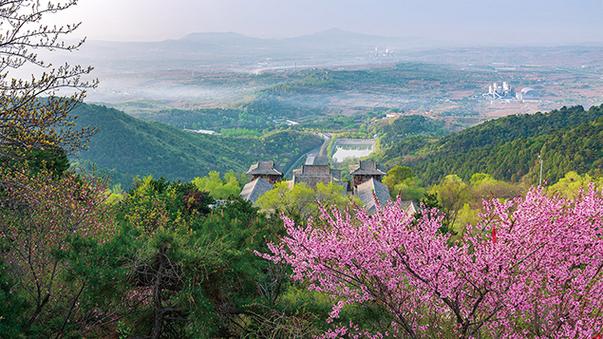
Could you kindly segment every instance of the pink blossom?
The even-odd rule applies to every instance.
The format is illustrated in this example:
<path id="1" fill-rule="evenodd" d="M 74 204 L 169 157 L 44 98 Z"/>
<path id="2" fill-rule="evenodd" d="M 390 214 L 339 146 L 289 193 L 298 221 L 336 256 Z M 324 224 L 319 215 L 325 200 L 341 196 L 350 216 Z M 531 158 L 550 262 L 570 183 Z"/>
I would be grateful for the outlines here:
<path id="1" fill-rule="evenodd" d="M 378 212 L 370 215 L 359 209 L 352 214 L 334 210 L 323 215 L 324 224 L 298 225 L 288 218 L 283 218 L 287 235 L 277 244 L 269 244 L 270 254 L 261 254 L 268 260 L 289 265 L 292 269 L 292 279 L 309 283 L 309 288 L 329 294 L 341 301 L 334 306 L 331 318 L 336 318 L 344 304 L 376 303 L 391 315 L 399 329 L 411 337 L 417 337 L 441 328 L 456 328 L 459 337 L 473 337 L 483 335 L 498 337 L 594 337 L 600 334 L 603 327 L 603 197 L 593 189 L 572 201 L 546 196 L 538 189 L 533 189 L 524 197 L 504 202 L 494 200 L 486 202 L 478 224 L 468 226 L 462 241 L 452 244 L 448 235 L 441 234 L 442 216 L 437 210 L 425 211 L 418 221 L 393 204 L 381 207 Z M 327 337 L 334 338 L 345 334 L 340 328 Z"/>

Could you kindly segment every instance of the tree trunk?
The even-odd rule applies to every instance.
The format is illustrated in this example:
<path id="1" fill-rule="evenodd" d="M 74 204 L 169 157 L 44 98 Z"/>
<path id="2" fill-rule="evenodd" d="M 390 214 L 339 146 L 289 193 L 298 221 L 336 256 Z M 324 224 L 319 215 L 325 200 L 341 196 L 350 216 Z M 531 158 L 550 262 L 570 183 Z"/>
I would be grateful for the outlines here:
<path id="1" fill-rule="evenodd" d="M 155 280 L 153 288 L 153 295 L 154 315 L 153 326 L 151 334 L 151 339 L 159 339 L 162 333 L 163 318 L 161 294 L 162 289 L 161 287 L 164 268 L 165 262 L 165 254 L 167 250 L 166 244 L 161 244 L 160 249 L 158 255 L 158 266 Z"/>
<path id="2" fill-rule="evenodd" d="M 42 301 L 38 303 L 34 312 L 27 323 L 26 324 L 24 328 L 25 332 L 29 331 L 29 330 L 37 320 L 46 304 L 49 302 L 50 298 L 50 294 L 46 294 Z"/>

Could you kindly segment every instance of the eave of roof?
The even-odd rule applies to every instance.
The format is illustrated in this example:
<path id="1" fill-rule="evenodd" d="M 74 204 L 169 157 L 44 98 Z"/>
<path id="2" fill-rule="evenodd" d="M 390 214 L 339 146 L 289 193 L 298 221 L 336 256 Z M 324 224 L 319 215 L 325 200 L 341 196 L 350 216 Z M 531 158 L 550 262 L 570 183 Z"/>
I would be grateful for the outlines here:
<path id="1" fill-rule="evenodd" d="M 252 164 L 246 174 L 251 175 L 270 175 L 281 176 L 284 174 L 278 170 L 275 166 L 273 161 L 264 161 L 262 162 L 258 162 L 254 164 Z"/>
<path id="2" fill-rule="evenodd" d="M 240 194 L 241 198 L 245 200 L 250 201 L 254 203 L 265 193 L 269 191 L 273 188 L 273 185 L 267 181 L 261 178 L 260 178 L 248 183 L 244 186 Z"/>
<path id="3" fill-rule="evenodd" d="M 359 168 L 355 170 L 351 172 L 350 171 L 350 175 L 378 175 L 382 176 L 386 175 L 386 173 L 378 169 L 365 169 Z"/>
<path id="4" fill-rule="evenodd" d="M 385 185 L 375 179 L 371 179 L 359 185 L 356 190 L 356 194 L 359 198 L 364 204 L 366 209 L 371 213 L 375 212 L 377 205 L 383 205 L 390 201 L 390 194 L 389 189 Z"/>

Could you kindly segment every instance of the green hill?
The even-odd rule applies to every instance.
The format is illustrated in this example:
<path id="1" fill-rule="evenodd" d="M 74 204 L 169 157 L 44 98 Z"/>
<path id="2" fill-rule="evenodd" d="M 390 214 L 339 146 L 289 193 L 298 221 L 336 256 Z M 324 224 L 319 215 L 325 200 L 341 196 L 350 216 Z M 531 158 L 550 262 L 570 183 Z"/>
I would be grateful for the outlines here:
<path id="1" fill-rule="evenodd" d="M 90 141 L 89 148 L 81 153 L 74 159 L 87 166 L 94 164 L 101 173 L 107 173 L 116 182 L 128 185 L 134 176 L 152 175 L 156 177 L 162 176 L 171 179 L 189 180 L 196 176 L 206 175 L 211 169 L 223 172 L 230 170 L 241 172 L 247 169 L 250 164 L 260 159 L 273 159 L 284 168 L 296 160 L 298 156 L 321 145 L 322 139 L 317 136 L 292 130 L 279 131 L 259 137 L 239 138 L 210 135 L 200 135 L 184 131 L 158 123 L 138 120 L 120 111 L 102 106 L 82 104 L 74 111 L 79 126 L 96 128 L 97 132 Z"/>
<path id="2" fill-rule="evenodd" d="M 449 133 L 445 127 L 443 122 L 434 120 L 423 116 L 414 115 L 410 116 L 403 116 L 386 125 L 377 127 L 374 133 L 380 135 L 381 152 L 379 161 L 389 167 L 404 161 L 407 156 L 414 153 L 432 142 L 439 140 L 439 138 Z"/>
<path id="3" fill-rule="evenodd" d="M 544 178 L 550 182 L 555 181 L 572 169 L 584 173 L 599 174 L 603 173 L 603 105 L 586 110 L 579 106 L 529 115 L 517 115 L 489 121 L 457 133 L 449 134 L 443 123 L 419 116 L 402 117 L 377 129 L 381 144 L 380 161 L 386 165 L 403 164 L 412 166 L 426 183 L 434 183 L 451 172 L 467 179 L 474 173 L 483 172 L 503 180 L 537 182 L 538 174 L 537 158 L 541 153 L 544 163 Z M 139 120 L 120 111 L 102 106 L 81 104 L 76 110 L 79 126 L 93 126 L 98 130 L 91 140 L 89 149 L 82 152 L 75 160 L 86 166 L 95 165 L 100 172 L 108 174 L 116 182 L 129 185 L 133 177 L 148 175 L 185 180 L 206 174 L 213 169 L 222 172 L 230 170 L 241 172 L 258 159 L 273 159 L 283 168 L 287 168 L 303 154 L 320 146 L 322 138 L 292 129 L 282 130 L 257 137 L 234 137 L 194 134 L 159 123 Z"/>
<path id="4" fill-rule="evenodd" d="M 383 146 L 387 149 L 401 149 L 407 152 L 399 155 L 402 163 L 415 167 L 416 172 L 428 183 L 433 183 L 448 174 L 453 173 L 468 179 L 473 173 L 482 172 L 490 174 L 499 179 L 518 181 L 522 179 L 534 184 L 537 180 L 538 174 L 537 158 L 540 153 L 544 162 L 544 178 L 550 182 L 555 181 L 571 170 L 587 173 L 601 174 L 603 170 L 603 105 L 586 110 L 580 106 L 555 110 L 548 113 L 538 113 L 530 115 L 516 115 L 490 121 L 414 148 L 403 148 L 409 138 L 391 140 Z"/>

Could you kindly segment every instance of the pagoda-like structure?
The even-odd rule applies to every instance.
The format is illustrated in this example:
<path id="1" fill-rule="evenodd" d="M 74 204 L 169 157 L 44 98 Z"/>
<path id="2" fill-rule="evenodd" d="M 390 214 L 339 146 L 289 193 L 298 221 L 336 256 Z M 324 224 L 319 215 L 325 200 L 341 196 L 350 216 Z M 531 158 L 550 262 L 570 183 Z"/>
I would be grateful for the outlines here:
<path id="1" fill-rule="evenodd" d="M 372 160 L 361 160 L 358 165 L 357 165 L 351 170 L 350 175 L 352 178 L 350 190 L 354 191 L 359 186 L 364 183 L 372 179 L 381 182 L 382 178 L 386 175 L 386 173 L 377 168 L 376 162 Z"/>
<path id="2" fill-rule="evenodd" d="M 250 166 L 249 170 L 245 173 L 250 177 L 250 181 L 254 181 L 259 178 L 263 179 L 270 183 L 270 184 L 274 184 L 279 181 L 283 180 L 283 174 L 280 170 L 276 168 L 274 161 L 260 161 Z"/>
<path id="3" fill-rule="evenodd" d="M 246 173 L 250 178 L 250 182 L 246 184 L 240 194 L 242 199 L 255 203 L 259 197 L 273 188 L 274 184 L 282 180 L 283 178 L 283 173 L 275 166 L 274 161 L 260 161 L 250 166 L 250 167 Z"/>
<path id="4" fill-rule="evenodd" d="M 303 183 L 313 188 L 319 183 L 328 184 L 334 180 L 327 156 L 309 155 L 302 167 L 293 171 L 293 178 L 292 183 L 293 185 Z"/>

